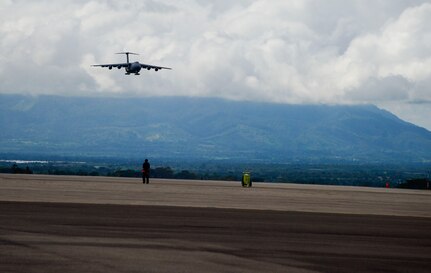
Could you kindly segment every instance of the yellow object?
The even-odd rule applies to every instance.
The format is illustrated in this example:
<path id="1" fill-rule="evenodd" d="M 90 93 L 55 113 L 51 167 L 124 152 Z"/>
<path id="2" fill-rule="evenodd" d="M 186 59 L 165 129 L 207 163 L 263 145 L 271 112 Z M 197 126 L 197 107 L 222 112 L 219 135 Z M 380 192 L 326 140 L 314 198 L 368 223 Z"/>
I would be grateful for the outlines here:
<path id="1" fill-rule="evenodd" d="M 245 187 L 251 187 L 252 185 L 251 177 L 250 172 L 243 172 L 242 181 L 242 186 Z"/>

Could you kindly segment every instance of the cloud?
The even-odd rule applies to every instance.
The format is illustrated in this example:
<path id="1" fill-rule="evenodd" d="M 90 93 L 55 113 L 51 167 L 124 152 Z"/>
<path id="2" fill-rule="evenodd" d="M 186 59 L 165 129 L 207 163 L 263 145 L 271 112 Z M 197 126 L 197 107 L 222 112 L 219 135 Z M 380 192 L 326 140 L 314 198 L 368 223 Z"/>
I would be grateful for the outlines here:
<path id="1" fill-rule="evenodd" d="M 109 94 L 214 96 L 242 100 L 259 100 L 294 103 L 378 103 L 382 102 L 431 100 L 430 88 L 431 84 L 431 4 L 426 1 L 343 1 L 339 0 L 325 1 L 265 1 L 261 0 L 223 1 L 190 0 L 178 1 L 169 0 L 151 1 L 66 1 L 0 1 L 0 8 L 0 55 L 0 92 L 94 95 Z M 141 62 L 174 67 L 172 71 L 153 72 L 143 71 L 141 76 L 124 76 L 124 72 L 91 67 L 94 63 L 124 62 L 123 56 L 113 54 L 125 50 L 134 51 L 142 54 L 134 57 Z"/>
<path id="2" fill-rule="evenodd" d="M 371 77 L 366 80 L 360 87 L 347 92 L 345 96 L 349 98 L 353 101 L 366 102 L 372 102 L 374 103 L 390 101 L 408 101 L 410 92 L 414 87 L 412 83 L 405 78 L 399 75 L 394 76 L 380 77 Z"/>
<path id="3" fill-rule="evenodd" d="M 358 89 L 367 92 L 379 92 L 380 99 L 392 100 L 397 99 L 431 99 L 431 94 L 419 94 L 415 87 L 431 80 L 431 4 L 424 4 L 420 6 L 406 9 L 395 21 L 389 23 L 376 33 L 362 35 L 354 39 L 345 53 L 333 61 L 330 66 L 334 68 L 333 73 L 342 76 L 342 80 L 337 81 L 341 90 Z M 409 88 L 405 89 L 406 85 L 398 81 L 402 78 L 412 83 Z M 385 86 L 369 84 L 376 81 L 385 82 Z M 398 96 L 400 87 L 407 92 L 404 96 Z M 362 99 L 372 103 L 374 96 Z M 347 96 L 356 92 L 346 92 Z"/>

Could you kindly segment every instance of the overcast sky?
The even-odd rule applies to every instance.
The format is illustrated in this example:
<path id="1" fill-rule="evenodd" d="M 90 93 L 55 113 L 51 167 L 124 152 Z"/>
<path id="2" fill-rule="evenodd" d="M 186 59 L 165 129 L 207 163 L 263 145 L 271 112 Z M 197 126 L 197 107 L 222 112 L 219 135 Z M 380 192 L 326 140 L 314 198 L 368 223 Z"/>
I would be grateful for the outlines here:
<path id="1" fill-rule="evenodd" d="M 221 97 L 230 99 L 266 101 L 286 103 L 318 103 L 343 104 L 372 103 L 390 111 L 402 118 L 431 130 L 431 1 L 401 0 L 314 0 L 283 0 L 279 1 L 225 0 L 213 1 L 203 0 L 69 1 L 24 1 L 0 0 L 0 93 L 10 93 L 105 96 L 143 96 L 176 95 Z M 124 56 L 113 53 L 126 50 L 141 54 L 130 58 L 145 63 L 173 67 L 172 71 L 142 71 L 140 76 L 125 76 L 123 71 L 91 67 L 92 64 L 125 62 Z"/>

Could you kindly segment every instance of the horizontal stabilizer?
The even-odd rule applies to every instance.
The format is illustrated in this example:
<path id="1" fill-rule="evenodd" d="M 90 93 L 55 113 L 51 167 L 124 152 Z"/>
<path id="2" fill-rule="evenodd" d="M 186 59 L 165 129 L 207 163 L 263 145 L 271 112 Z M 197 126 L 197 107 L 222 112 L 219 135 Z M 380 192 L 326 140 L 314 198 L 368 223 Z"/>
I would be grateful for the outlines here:
<path id="1" fill-rule="evenodd" d="M 140 54 L 129 52 L 120 52 L 115 54 L 124 54 L 128 55 L 129 54 L 134 55 L 138 55 Z"/>

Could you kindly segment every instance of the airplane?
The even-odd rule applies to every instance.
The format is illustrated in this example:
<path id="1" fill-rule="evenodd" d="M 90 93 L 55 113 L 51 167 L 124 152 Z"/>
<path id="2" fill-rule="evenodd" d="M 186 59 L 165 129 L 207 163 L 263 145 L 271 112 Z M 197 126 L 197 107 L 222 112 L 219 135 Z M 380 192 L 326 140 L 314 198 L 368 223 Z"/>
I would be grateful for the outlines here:
<path id="1" fill-rule="evenodd" d="M 140 55 L 135 53 L 129 52 L 120 52 L 115 54 L 125 54 L 127 59 L 127 63 L 107 64 L 103 64 L 91 65 L 97 67 L 97 66 L 102 67 L 107 67 L 111 70 L 114 67 L 118 67 L 116 68 L 120 69 L 124 67 L 126 72 L 125 75 L 129 75 L 133 73 L 136 75 L 140 75 L 139 73 L 142 68 L 145 69 L 149 70 L 153 69 L 156 71 L 164 69 L 168 69 L 171 70 L 171 68 L 158 66 L 147 64 L 140 63 L 136 61 L 131 63 L 129 61 L 129 55 Z"/>

